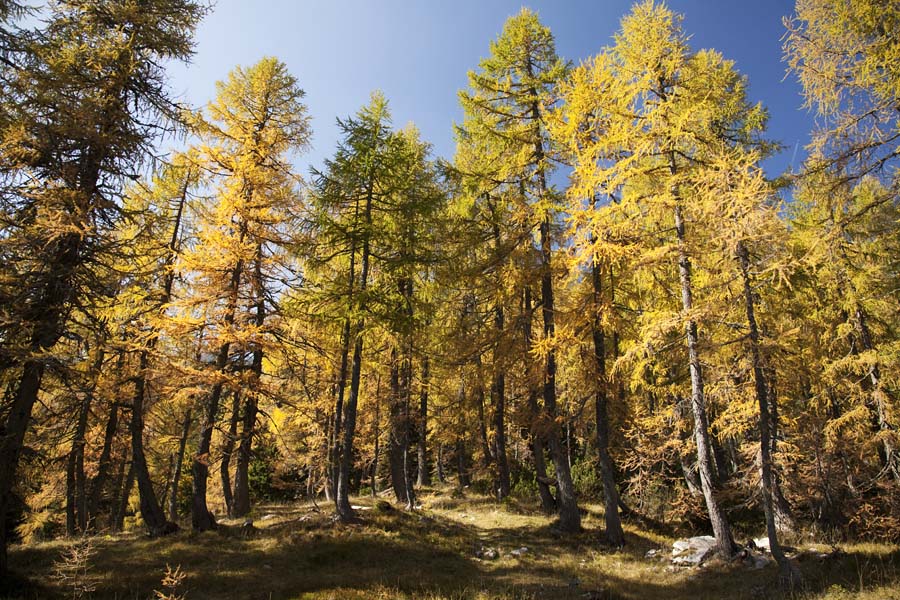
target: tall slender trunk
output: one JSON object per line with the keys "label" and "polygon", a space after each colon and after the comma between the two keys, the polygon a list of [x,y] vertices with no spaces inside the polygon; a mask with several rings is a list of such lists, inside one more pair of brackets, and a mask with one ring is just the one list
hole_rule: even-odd
{"label": "tall slender trunk", "polygon": [[233,517],[238,518],[247,515],[250,511],[251,506],[249,484],[249,467],[252,456],[252,439],[254,434],[258,410],[257,394],[252,390],[245,394],[240,442],[238,446],[235,475],[233,506]]}
{"label": "tall slender trunk", "polygon": [[133,462],[129,461],[127,474],[124,479],[124,484],[121,488],[119,494],[111,525],[112,532],[119,532],[123,530],[124,520],[128,507],[131,493],[135,480],[135,472]]}
{"label": "tall slender trunk", "polygon": [[[250,385],[250,389],[246,395],[242,427],[242,433],[238,451],[235,479],[234,502],[234,517],[242,517],[250,512],[251,506],[249,483],[249,467],[252,456],[252,445],[257,421],[259,397],[262,392],[262,381],[264,352],[261,339],[253,343]],[[266,316],[265,288],[262,270],[263,252],[261,243],[257,245],[253,274],[253,288],[255,296],[255,325],[257,332],[261,332],[265,324]]]}
{"label": "tall slender trunk", "polygon": [[[220,345],[216,358],[215,367],[216,379],[204,404],[200,424],[197,450],[192,462],[192,526],[194,530],[201,531],[215,529],[217,525],[215,518],[208,508],[206,498],[208,481],[211,443],[224,383],[222,379],[226,371],[231,345],[229,340]],[[239,288],[244,265],[243,259],[238,259],[230,274],[228,289],[228,296],[224,319],[227,328],[234,324],[237,307]],[[247,233],[247,224],[242,222],[240,226],[239,242],[243,242]]]}
{"label": "tall slender trunk", "polygon": [[[341,444],[341,427],[343,416],[343,407],[347,381],[351,332],[351,319],[349,315],[344,321],[341,339],[341,359],[338,377],[334,416],[334,426],[332,430],[332,440],[329,450],[331,457],[329,465],[331,473],[328,481],[335,503],[337,503],[337,479],[340,468]],[[354,291],[356,275],[355,270],[357,247],[357,238],[352,236],[350,246],[347,292],[348,311],[352,312],[355,307]],[[360,204],[358,196],[354,201],[354,212],[352,227],[356,228],[358,224]]]}
{"label": "tall slender trunk", "polygon": [[[358,300],[354,303],[358,316],[354,327],[350,330],[355,339],[350,384],[350,394],[344,409],[342,439],[336,498],[337,511],[340,518],[346,522],[355,516],[349,501],[350,472],[353,467],[353,442],[356,426],[363,347],[363,337],[365,301]],[[358,297],[366,298],[370,253],[370,238],[374,195],[373,184],[370,180],[366,193],[363,221],[365,228],[362,247],[360,280]]]}
{"label": "tall slender trunk", "polygon": [[[675,224],[678,246],[678,263],[682,300],[682,307],[686,316],[685,333],[688,352],[691,383],[691,406],[694,418],[694,432],[697,449],[700,479],[708,514],[711,521],[719,553],[724,557],[729,558],[734,554],[735,546],[726,516],[719,506],[715,488],[715,478],[704,392],[704,385],[698,348],[698,325],[691,315],[693,307],[691,265],[685,246],[685,225],[682,215],[680,200],[675,189]],[[670,167],[673,174],[675,173],[674,157],[670,157]]]}
{"label": "tall slender trunk", "polygon": [[403,439],[405,435],[406,424],[403,419],[402,406],[403,401],[401,388],[400,361],[396,347],[392,347],[391,351],[390,382],[390,401],[389,408],[390,428],[389,461],[392,488],[398,502],[406,504],[408,500],[408,493],[404,468],[404,454]]}
{"label": "tall slender trunk", "polygon": [[475,360],[476,366],[475,399],[475,403],[477,411],[479,440],[482,450],[482,466],[486,468],[493,464],[493,454],[490,444],[487,428],[487,421],[485,411],[485,398],[482,374],[482,362],[480,354],[476,354]]}
{"label": "tall slender trunk", "polygon": [[240,390],[234,390],[232,398],[231,416],[229,420],[229,427],[225,437],[222,449],[222,456],[220,464],[220,476],[222,487],[223,497],[227,514],[230,518],[234,517],[234,504],[231,477],[230,475],[231,461],[237,437],[238,425],[240,420],[241,410],[241,395]]}
{"label": "tall slender trunk", "polygon": [[444,460],[444,444],[439,442],[438,447],[436,461],[436,475],[438,482],[442,484],[445,483]]}
{"label": "tall slender trunk", "polygon": [[178,503],[179,489],[182,471],[184,454],[185,454],[187,441],[189,435],[192,419],[192,409],[190,406],[185,413],[182,425],[182,430],[179,441],[179,445],[175,460],[171,484],[171,494],[168,505],[168,519],[172,522],[177,522],[178,512]]}
{"label": "tall slender trunk", "polygon": [[375,407],[374,414],[373,433],[374,443],[370,485],[371,489],[371,493],[373,498],[377,496],[377,477],[380,454],[380,438],[381,434],[380,427],[380,408],[381,404],[380,387],[380,377],[376,375]]}
{"label": "tall slender trunk", "polygon": [[[74,294],[72,282],[74,271],[81,258],[81,239],[79,234],[66,234],[60,239],[52,266],[57,272],[43,284],[39,298],[35,303],[35,314],[31,320],[35,323],[28,347],[33,355],[39,355],[53,347],[62,335],[66,318],[66,309]],[[0,436],[0,516],[8,513],[13,498],[12,492],[19,459],[34,405],[37,400],[45,367],[43,360],[32,358],[24,361],[3,430],[4,435]],[[0,578],[8,571],[7,547],[8,543],[8,519],[0,518]]]}
{"label": "tall slender trunk", "polygon": [[797,581],[799,573],[788,561],[778,541],[773,498],[773,481],[770,439],[771,431],[769,420],[768,389],[764,374],[763,361],[760,350],[760,336],[755,313],[755,303],[750,276],[749,252],[741,241],[737,247],[737,255],[741,272],[747,321],[749,331],[750,355],[759,410],[760,460],[762,499],[771,554],[779,565],[782,581],[790,585]]}
{"label": "tall slender trunk", "polygon": [[464,375],[460,372],[460,383],[457,394],[457,414],[458,416],[456,445],[456,463],[458,479],[457,478],[458,488],[461,490],[470,484],[469,465],[465,441],[462,432],[465,431],[463,421],[463,417],[466,405],[466,392]]}
{"label": "tall slender trunk", "polygon": [[[493,409],[493,452],[497,467],[497,487],[496,492],[499,501],[510,495],[510,475],[506,449],[505,388],[505,377],[501,346],[503,345],[505,326],[505,316],[499,289],[501,285],[498,274],[494,285],[498,287],[493,310],[494,314],[494,325],[496,338],[493,343],[491,397]],[[496,208],[489,195],[486,202],[491,213],[492,233],[494,245],[495,262],[499,264],[502,259],[501,234]]]}
{"label": "tall slender trunk", "polygon": [[419,416],[418,423],[419,427],[417,449],[417,464],[418,468],[417,479],[417,485],[422,486],[427,486],[431,484],[431,480],[427,454],[428,416],[428,397],[430,381],[430,361],[427,355],[423,358],[422,375],[422,384],[419,401]]}
{"label": "tall slender trunk", "polygon": [[[679,459],[682,472],[686,486],[689,492],[693,496],[701,496],[703,492],[696,465],[689,460],[688,454],[683,451],[679,453]],[[678,435],[679,441],[686,445],[689,437],[687,431],[683,425],[686,420],[685,399],[679,395],[673,395],[674,411],[677,420],[676,425],[678,429]]]}
{"label": "tall slender trunk", "polygon": [[88,519],[91,526],[96,527],[101,499],[109,474],[113,442],[115,438],[118,426],[118,406],[117,402],[111,402],[109,413],[105,429],[103,445],[98,461],[97,471],[91,482],[88,506]]}
{"label": "tall slender trunk", "polygon": [[769,366],[765,371],[770,409],[771,453],[773,458],[772,473],[772,487],[776,525],[780,532],[796,530],[796,526],[792,510],[783,492],[779,475],[774,458],[777,452],[777,444],[779,424],[778,400],[775,369]]}
{"label": "tall slender trunk", "polygon": [[618,511],[619,497],[615,480],[615,471],[612,459],[609,453],[609,420],[607,407],[608,399],[609,381],[606,369],[605,346],[604,334],[601,323],[600,310],[602,303],[602,283],[599,264],[596,259],[592,265],[593,308],[595,313],[591,323],[595,363],[597,371],[597,388],[595,395],[596,437],[598,457],[604,491],[606,536],[609,543],[618,547],[624,545],[624,536]]}
{"label": "tall slender trunk", "polygon": [[66,506],[66,534],[72,536],[79,532],[85,532],[87,524],[84,463],[85,435],[93,394],[86,393],[80,404],[71,446],[67,461],[66,480],[67,485]]}
{"label": "tall slender trunk", "polygon": [[[492,363],[493,372],[491,390],[491,394],[493,409],[493,453],[496,460],[497,470],[497,496],[500,501],[510,495],[510,477],[506,446],[505,391],[505,376],[503,372],[503,368],[500,364],[500,352],[498,347],[500,340],[498,339],[494,349],[494,355]],[[500,337],[504,328],[504,313],[499,301],[494,310],[495,316],[495,326]]]}
{"label": "tall slender trunk", "polygon": [[[537,485],[543,511],[547,513],[552,513],[556,511],[556,501],[549,487],[544,454],[544,434],[541,426],[540,411],[537,399],[538,393],[536,388],[529,378],[527,385],[527,402],[530,418],[530,446],[534,462]],[[523,294],[523,310],[524,314],[523,325],[523,335],[525,343],[525,355],[530,357],[532,344],[532,324],[533,310],[530,287],[526,285]]]}

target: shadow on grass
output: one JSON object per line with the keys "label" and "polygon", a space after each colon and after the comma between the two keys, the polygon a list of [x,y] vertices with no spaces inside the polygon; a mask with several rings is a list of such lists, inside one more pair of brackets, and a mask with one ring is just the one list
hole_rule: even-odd
{"label": "shadow on grass", "polygon": [[[531,525],[482,527],[428,512],[360,511],[360,523],[335,523],[327,513],[311,513],[300,506],[276,511],[265,507],[259,512],[273,515],[272,524],[241,538],[237,525],[201,534],[182,532],[164,539],[128,538],[96,538],[91,572],[96,581],[95,599],[145,600],[154,596],[167,565],[179,565],[188,575],[181,590],[189,599],[370,598],[447,598],[465,600],[477,598],[538,599],[662,599],[733,598],[737,599],[792,598],[777,590],[777,570],[773,565],[758,571],[731,564],[681,571],[671,570],[667,561],[644,558],[645,550],[659,546],[650,538],[629,531],[626,548],[619,550],[602,545],[602,532],[590,529],[575,535],[562,534],[550,524],[536,527]],[[820,593],[836,583],[852,591],[860,586],[893,585],[900,582],[900,550],[882,553],[861,551],[822,558],[810,553],[798,560],[811,594]],[[21,576],[2,597],[51,599],[69,597],[50,577],[62,546],[58,543],[12,549],[11,565]],[[501,549],[497,561],[478,561],[473,552],[480,544]],[[529,550],[521,557],[512,557],[509,551],[525,546]],[[29,578],[30,587],[22,585],[23,577]],[[27,590],[16,595],[10,589]]]}

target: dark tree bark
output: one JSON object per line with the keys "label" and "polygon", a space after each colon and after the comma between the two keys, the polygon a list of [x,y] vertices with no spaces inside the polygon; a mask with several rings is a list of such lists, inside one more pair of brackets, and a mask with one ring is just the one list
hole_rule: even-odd
{"label": "dark tree bark", "polygon": [[132,411],[130,423],[132,458],[132,467],[139,491],[141,516],[151,536],[167,535],[178,528],[174,523],[168,522],[158,500],[150,477],[143,446],[144,414],[144,403],[146,383],[146,372],[148,368],[149,354],[148,350],[142,350],[139,357],[139,373],[135,378],[135,388],[132,404]]}
{"label": "dark tree bark", "polygon": [[[529,380],[527,399],[531,423],[530,432],[530,446],[535,466],[536,479],[543,512],[550,514],[556,511],[556,501],[550,489],[548,482],[544,452],[544,433],[540,424],[540,411],[537,400],[538,394],[533,384]],[[533,311],[530,288],[526,286],[523,295],[524,309],[523,332],[525,343],[526,355],[530,357],[532,342],[532,321]]]}
{"label": "dark tree bark", "polygon": [[[493,454],[496,460],[497,486],[496,492],[499,501],[510,495],[510,475],[506,449],[505,388],[505,378],[501,347],[504,343],[505,321],[505,316],[499,289],[502,282],[496,281],[497,297],[493,308],[494,316],[494,326],[496,338],[493,345],[491,396],[493,411]],[[499,264],[502,259],[503,251],[501,244],[500,226],[493,201],[488,195],[487,202],[488,208],[491,214],[492,232],[494,247],[495,261]]]}
{"label": "dark tree bark", "polygon": [[482,450],[482,460],[481,465],[486,468],[493,464],[493,456],[487,430],[487,422],[485,412],[485,397],[482,376],[482,362],[480,354],[475,356],[476,369],[475,398],[478,421],[478,428],[479,440]]}
{"label": "dark tree bark", "polygon": [[371,492],[373,498],[377,496],[377,477],[380,455],[381,420],[380,415],[381,398],[380,393],[380,377],[376,377],[375,408],[373,433],[374,441],[373,458],[371,470],[371,478],[370,482]]}
{"label": "dark tree bark", "polygon": [[409,425],[405,409],[406,403],[406,386],[405,365],[401,365],[398,350],[393,347],[391,355],[390,388],[391,388],[390,413],[391,426],[389,456],[392,489],[398,502],[410,506],[410,493],[408,485],[406,457],[408,452],[408,439]]}
{"label": "dark tree bark", "polygon": [[233,517],[238,518],[247,515],[250,511],[251,506],[249,484],[249,467],[252,456],[252,440],[254,435],[258,409],[258,405],[255,392],[245,394],[242,424],[242,431],[238,448],[235,475]]}
{"label": "dark tree bark", "polygon": [[444,446],[442,442],[438,446],[436,461],[436,476],[439,483],[444,484],[446,479],[444,468]]}
{"label": "dark tree bark", "polygon": [[606,536],[609,543],[617,547],[624,546],[624,534],[618,512],[619,496],[615,480],[615,468],[609,452],[609,419],[607,410],[609,381],[606,370],[605,341],[600,316],[600,308],[602,304],[602,284],[599,264],[595,261],[592,266],[592,277],[593,297],[595,314],[591,324],[594,349],[595,366],[597,370],[597,389],[595,393],[595,410],[597,447],[598,459],[604,491]]}
{"label": "dark tree bark", "polygon": [[118,500],[111,524],[111,528],[113,532],[119,532],[123,530],[124,520],[127,511],[131,493],[135,480],[135,472],[133,462],[129,462],[128,470],[124,480],[124,484],[120,489]]}
{"label": "dark tree bark", "polygon": [[420,392],[419,407],[417,455],[417,465],[418,469],[417,478],[417,485],[422,486],[427,486],[431,484],[431,477],[428,463],[427,448],[428,422],[428,397],[430,381],[430,361],[428,355],[423,358],[422,375],[422,387]]}
{"label": "dark tree bark", "polygon": [[113,402],[110,406],[101,453],[98,460],[97,472],[90,484],[90,493],[88,507],[88,517],[89,523],[92,527],[96,527],[103,490],[106,485],[109,474],[113,442],[115,438],[118,426],[118,404]]}
{"label": "dark tree bark", "polygon": [[223,497],[226,509],[226,513],[230,518],[234,518],[234,504],[231,477],[230,475],[231,461],[237,437],[238,425],[240,420],[241,410],[241,395],[239,390],[234,390],[232,398],[231,416],[229,422],[229,428],[224,441],[222,451],[222,458],[220,464],[220,476],[222,485]]}
{"label": "dark tree bark", "polygon": [[[362,336],[364,325],[363,317],[359,316],[351,332],[355,339],[350,382],[350,392],[344,412],[342,438],[336,498],[337,512],[342,521],[348,521],[354,518],[354,512],[349,501],[350,473],[353,467],[353,439],[355,434],[362,362],[363,342]],[[367,235],[363,237],[359,293],[364,299],[367,289],[370,255],[370,237]],[[375,198],[371,180],[366,191],[363,221],[367,232],[372,228],[372,205]],[[358,315],[362,315],[365,309],[364,302],[356,301]]]}
{"label": "dark tree bark", "polygon": [[[203,531],[215,529],[217,525],[214,515],[209,511],[206,498],[208,481],[211,443],[224,384],[220,376],[225,374],[231,347],[231,343],[227,341],[219,346],[214,367],[218,376],[204,404],[200,424],[197,450],[192,462],[192,526],[195,531]],[[237,308],[238,296],[244,261],[239,259],[230,273],[227,304],[224,320],[227,327],[233,325]],[[247,234],[247,223],[241,223],[239,241],[243,242]]]}
{"label": "dark tree bark", "polygon": [[178,512],[178,497],[184,457],[192,420],[192,409],[190,406],[185,413],[182,425],[182,430],[179,441],[179,445],[175,460],[171,484],[171,494],[168,505],[168,517],[171,522],[177,522]]}

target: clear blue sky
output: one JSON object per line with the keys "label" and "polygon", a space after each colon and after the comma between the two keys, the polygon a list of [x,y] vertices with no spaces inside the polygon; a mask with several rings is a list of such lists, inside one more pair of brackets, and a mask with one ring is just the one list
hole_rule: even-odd
{"label": "clear blue sky", "polygon": [[[466,74],[487,54],[489,41],[497,37],[506,18],[528,5],[554,33],[560,56],[578,63],[607,45],[632,3],[626,0],[566,0],[529,2],[498,0],[220,0],[198,30],[196,52],[191,66],[172,65],[171,70],[173,90],[192,105],[204,104],[214,93],[214,82],[221,79],[236,65],[248,65],[269,54],[284,61],[305,90],[314,133],[312,150],[295,161],[303,174],[333,153],[338,135],[334,120],[355,113],[374,89],[381,89],[389,100],[397,128],[414,121],[439,156],[453,157],[452,122],[462,120],[456,92],[467,85]],[[781,18],[793,11],[793,2],[785,0],[671,0],[668,5],[685,16],[684,26],[694,48],[714,48],[736,62],[737,68],[749,77],[751,99],[762,102],[770,109],[769,137],[782,142],[787,148],[765,166],[772,176],[792,164],[799,166],[812,124],[812,116],[801,108],[800,89],[792,75],[786,79],[780,40],[784,32]]]}

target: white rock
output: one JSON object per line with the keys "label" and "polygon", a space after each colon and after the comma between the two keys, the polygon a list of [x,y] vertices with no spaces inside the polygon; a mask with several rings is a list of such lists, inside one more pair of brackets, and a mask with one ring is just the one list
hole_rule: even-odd
{"label": "white rock", "polygon": [[763,537],[757,538],[753,540],[754,544],[757,549],[762,550],[766,552],[771,552],[769,537],[765,536]]}
{"label": "white rock", "polygon": [[690,538],[676,541],[673,545],[672,556],[672,563],[678,565],[699,565],[706,559],[716,552],[716,541],[714,537],[710,536],[697,536]]}
{"label": "white rock", "polygon": [[510,552],[511,555],[514,556],[518,557],[525,554],[529,551],[527,547],[521,547]]}

